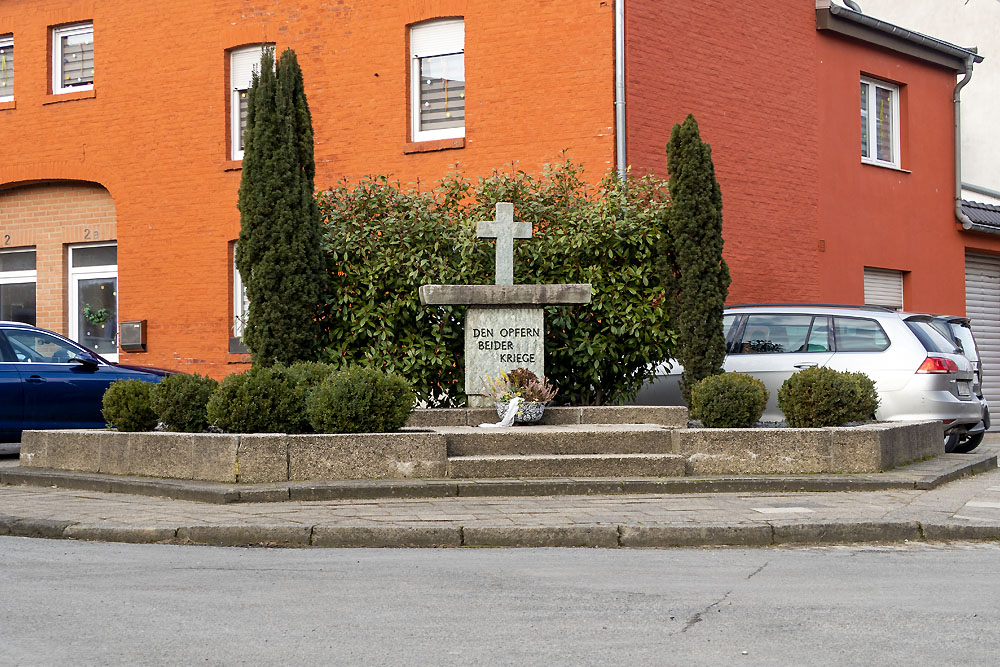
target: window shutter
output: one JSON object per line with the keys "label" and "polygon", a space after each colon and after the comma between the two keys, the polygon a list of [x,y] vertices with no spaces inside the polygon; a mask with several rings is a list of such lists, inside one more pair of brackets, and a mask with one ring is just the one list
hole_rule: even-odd
{"label": "window shutter", "polygon": [[232,90],[247,90],[251,85],[253,69],[259,68],[263,47],[259,45],[252,47],[234,50],[231,55],[230,80]]}
{"label": "window shutter", "polygon": [[900,311],[903,307],[903,272],[892,270],[864,267],[864,299],[866,305],[875,305]]}
{"label": "window shutter", "polygon": [[420,58],[437,55],[464,52],[464,19],[447,19],[418,25],[411,27],[411,57]]}

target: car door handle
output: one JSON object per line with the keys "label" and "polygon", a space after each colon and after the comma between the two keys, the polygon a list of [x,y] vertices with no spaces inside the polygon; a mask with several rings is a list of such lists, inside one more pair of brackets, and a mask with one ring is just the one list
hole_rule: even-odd
{"label": "car door handle", "polygon": [[806,363],[798,364],[794,365],[795,368],[800,369],[810,368],[818,366],[818,364],[816,363],[808,362],[810,363]]}
{"label": "car door handle", "polygon": [[46,382],[46,379],[40,376],[36,375],[32,375],[27,378],[26,382],[33,383],[41,383]]}

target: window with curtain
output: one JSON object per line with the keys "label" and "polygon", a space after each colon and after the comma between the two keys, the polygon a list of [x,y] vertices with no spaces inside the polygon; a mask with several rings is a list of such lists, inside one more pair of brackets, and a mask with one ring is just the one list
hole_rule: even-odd
{"label": "window with curtain", "polygon": [[900,167],[899,144],[899,88],[895,85],[863,77],[860,82],[860,100],[862,151],[862,160],[867,163],[896,167]]}
{"label": "window with curtain", "polygon": [[0,101],[12,100],[14,96],[14,60],[13,37],[12,33],[4,35],[0,35]]}
{"label": "window with curtain", "polygon": [[248,105],[248,92],[251,85],[254,70],[259,67],[264,47],[274,44],[258,44],[235,49],[230,52],[230,92],[231,160],[242,160],[244,153],[244,136],[246,128]]}
{"label": "window with curtain", "polygon": [[411,80],[411,136],[413,141],[465,137],[464,19],[446,19],[426,22],[412,26],[410,30]]}
{"label": "window with curtain", "polygon": [[62,93],[83,90],[89,90],[93,88],[95,70],[94,57],[94,33],[93,24],[88,22],[74,25],[54,28],[52,32],[53,38],[53,80],[52,93]]}

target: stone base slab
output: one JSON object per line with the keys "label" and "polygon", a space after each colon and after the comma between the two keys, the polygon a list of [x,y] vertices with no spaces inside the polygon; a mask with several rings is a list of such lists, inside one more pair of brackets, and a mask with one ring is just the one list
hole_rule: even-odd
{"label": "stone base slab", "polygon": [[21,467],[132,476],[244,484],[259,484],[320,480],[388,480],[509,477],[679,477],[686,476],[837,473],[876,473],[943,453],[943,428],[938,421],[821,429],[672,429],[649,424],[587,424],[523,427],[495,431],[465,427],[409,428],[393,433],[324,435],[136,433],[77,430],[23,432],[21,448]]}
{"label": "stone base slab", "polygon": [[[576,406],[574,407],[547,407],[541,420],[537,425],[617,424],[653,424],[673,428],[686,428],[689,418],[687,407],[681,406]],[[499,421],[496,411],[492,406],[487,408],[449,408],[418,409],[411,414],[407,423],[407,427],[428,428],[447,426],[478,426],[483,423],[495,423]]]}

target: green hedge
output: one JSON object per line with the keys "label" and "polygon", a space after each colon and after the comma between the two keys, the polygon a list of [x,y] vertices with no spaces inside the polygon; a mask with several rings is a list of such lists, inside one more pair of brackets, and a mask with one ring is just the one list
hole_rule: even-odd
{"label": "green hedge", "polygon": [[156,385],[140,380],[116,380],[109,385],[102,398],[102,415],[110,428],[129,432],[154,430],[158,423],[158,418],[152,407],[151,396]]}
{"label": "green hedge", "polygon": [[795,373],[784,382],[778,393],[778,406],[784,414],[790,427],[816,427],[837,426],[851,422],[867,421],[873,419],[880,402],[874,384],[870,378],[863,373],[842,372],[826,367],[813,367]]}
{"label": "green hedge", "polygon": [[166,378],[154,388],[151,398],[152,407],[159,419],[169,431],[188,432],[203,432],[208,425],[206,405],[218,385],[217,381],[211,378],[199,375],[176,374]]}
{"label": "green hedge", "polygon": [[769,394],[763,382],[749,375],[741,373],[724,373],[704,378],[693,386],[690,412],[692,417],[701,421],[708,428],[743,428],[752,427],[761,417],[765,409]]}
{"label": "green hedge", "polygon": [[654,366],[671,356],[673,337],[667,329],[662,290],[654,266],[658,218],[667,205],[664,182],[653,178],[618,180],[612,172],[596,187],[582,182],[579,167],[568,161],[535,177],[520,171],[497,172],[474,185],[457,175],[446,177],[431,190],[402,187],[379,175],[352,185],[344,183],[317,195],[326,222],[325,245],[332,282],[324,322],[328,361],[340,366],[366,365],[401,374],[412,384],[418,399],[433,407],[464,404],[464,306],[421,306],[417,289],[424,284],[492,284],[494,280],[494,244],[476,237],[476,221],[493,219],[495,202],[513,201],[516,220],[532,222],[535,239],[515,242],[515,283],[593,283],[593,301],[589,305],[545,308],[546,375],[559,389],[558,401],[576,404],[612,404],[633,397]]}
{"label": "green hedge", "polygon": [[370,368],[352,367],[327,376],[310,394],[307,403],[310,423],[317,432],[330,433],[389,432],[404,426],[414,404],[414,393],[404,378],[397,374]]}

